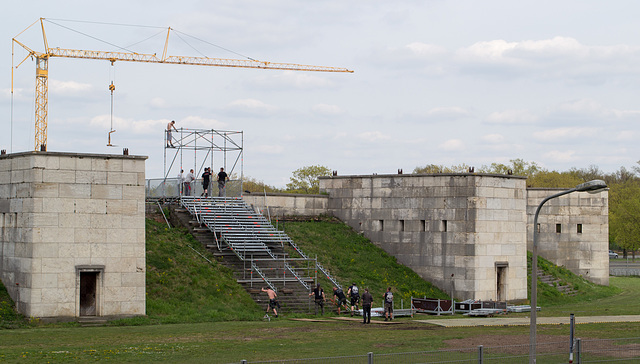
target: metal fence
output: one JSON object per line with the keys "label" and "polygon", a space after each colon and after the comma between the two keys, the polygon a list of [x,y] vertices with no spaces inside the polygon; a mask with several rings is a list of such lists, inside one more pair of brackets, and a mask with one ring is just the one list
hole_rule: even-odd
{"label": "metal fence", "polygon": [[[145,191],[146,198],[176,198],[187,195],[187,190],[184,183],[180,183],[178,178],[156,179],[147,179]],[[242,180],[228,180],[222,195],[226,197],[238,197],[242,195]],[[190,184],[189,196],[202,196],[203,190],[202,179],[197,179]],[[208,196],[219,196],[218,182],[214,180],[210,184],[208,192]]]}
{"label": "metal fence", "polygon": [[[323,364],[348,363],[361,364],[384,364],[399,363],[403,364],[474,363],[505,364],[529,363],[529,344],[524,345],[511,345],[488,347],[479,346],[474,348],[447,349],[431,351],[379,354],[370,353],[362,355],[326,357],[318,358],[295,359],[260,361],[249,361],[243,360],[238,363],[282,363]],[[573,363],[579,364],[592,363],[640,363],[640,338],[622,338],[620,339],[594,339],[586,340],[576,339],[574,347]],[[556,342],[538,343],[536,353],[536,363],[570,363],[569,345],[568,341]]]}

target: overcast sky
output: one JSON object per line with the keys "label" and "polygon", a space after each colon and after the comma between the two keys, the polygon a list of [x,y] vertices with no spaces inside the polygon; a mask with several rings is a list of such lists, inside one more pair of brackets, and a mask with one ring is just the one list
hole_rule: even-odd
{"label": "overcast sky", "polygon": [[[120,154],[124,146],[133,154],[147,156],[147,178],[163,177],[163,130],[169,120],[176,120],[176,127],[243,131],[244,174],[282,188],[297,167],[322,164],[342,175],[407,172],[428,164],[480,166],[520,158],[552,170],[597,166],[606,172],[636,165],[640,149],[640,106],[637,101],[640,85],[640,1],[565,0],[561,1],[455,0],[387,1],[367,0],[295,1],[291,0],[249,1],[184,1],[140,0],[97,2],[93,1],[14,1],[4,5],[0,27],[5,43],[1,64],[0,104],[2,129],[0,148],[15,152],[33,150],[35,63],[29,59],[14,70],[13,115],[11,105],[11,40],[40,17],[44,17],[49,47],[112,51],[120,47],[143,53],[162,53],[167,26],[179,31],[170,36],[168,55],[190,55],[342,67],[354,70],[353,74],[263,70],[119,62],[112,67],[107,61],[52,58],[49,63],[48,151]],[[16,38],[33,49],[43,51],[39,23]],[[118,148],[106,147],[111,120],[109,82],[115,83],[112,141]],[[15,47],[14,63],[20,62],[28,53]],[[183,155],[182,167],[193,168],[193,156]],[[218,169],[224,157],[215,155],[214,168]],[[147,26],[116,26],[103,23]]]}

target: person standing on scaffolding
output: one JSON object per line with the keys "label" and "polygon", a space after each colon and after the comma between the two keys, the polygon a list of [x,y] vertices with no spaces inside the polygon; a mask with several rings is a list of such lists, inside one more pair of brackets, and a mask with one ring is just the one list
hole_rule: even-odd
{"label": "person standing on scaffolding", "polygon": [[175,147],[172,142],[172,129],[176,131],[177,133],[177,129],[175,127],[175,121],[173,120],[167,124],[167,128],[166,132],[167,136],[167,143],[166,147],[168,147],[175,148]]}
{"label": "person standing on scaffolding", "polygon": [[180,172],[177,177],[178,181],[178,185],[179,191],[180,196],[184,195],[185,191],[184,190],[184,170],[181,169]]}
{"label": "person standing on scaffolding", "polygon": [[184,195],[186,196],[190,196],[191,194],[191,187],[192,183],[195,179],[194,171],[192,168],[189,173],[186,176],[184,182],[184,190],[185,188]]}
{"label": "person standing on scaffolding", "polygon": [[222,166],[217,176],[218,186],[219,190],[218,195],[220,197],[226,196],[226,188],[225,190],[226,181],[230,179],[224,170]]}
{"label": "person standing on scaffolding", "polygon": [[210,178],[211,174],[210,167],[205,167],[204,173],[202,175],[202,180],[203,192],[201,196],[208,197],[208,190],[210,182]]}

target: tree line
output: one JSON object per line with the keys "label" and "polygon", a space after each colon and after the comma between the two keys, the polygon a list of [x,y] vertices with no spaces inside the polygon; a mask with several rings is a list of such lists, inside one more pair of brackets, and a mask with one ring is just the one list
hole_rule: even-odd
{"label": "tree line", "polygon": [[[629,169],[621,166],[617,171],[607,174],[594,165],[582,169],[572,168],[567,171],[548,170],[533,162],[528,162],[521,159],[512,159],[509,164],[495,163],[477,168],[464,164],[449,166],[430,164],[413,169],[414,174],[466,173],[509,174],[527,176],[527,187],[550,188],[571,188],[588,181],[596,179],[604,180],[609,188],[609,248],[623,250],[625,255],[629,252],[634,252],[640,248],[640,161],[634,166]],[[332,170],[326,166],[314,165],[302,167],[292,172],[290,179],[285,188],[279,188],[267,185],[262,182],[249,177],[243,181],[243,188],[250,192],[273,192],[315,194],[319,193],[319,176],[331,176]]]}

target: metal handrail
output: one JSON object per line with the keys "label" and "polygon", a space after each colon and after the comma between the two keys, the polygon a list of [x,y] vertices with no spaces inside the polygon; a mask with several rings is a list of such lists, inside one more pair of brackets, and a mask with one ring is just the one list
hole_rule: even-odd
{"label": "metal handrail", "polygon": [[285,261],[284,264],[285,268],[290,271],[292,275],[309,291],[311,290],[311,288],[307,283],[303,281],[295,271],[293,267]]}
{"label": "metal handrail", "polygon": [[252,270],[254,270],[263,280],[269,287],[277,293],[277,289],[275,287],[268,279],[255,263],[255,262],[252,261],[251,264]]}

